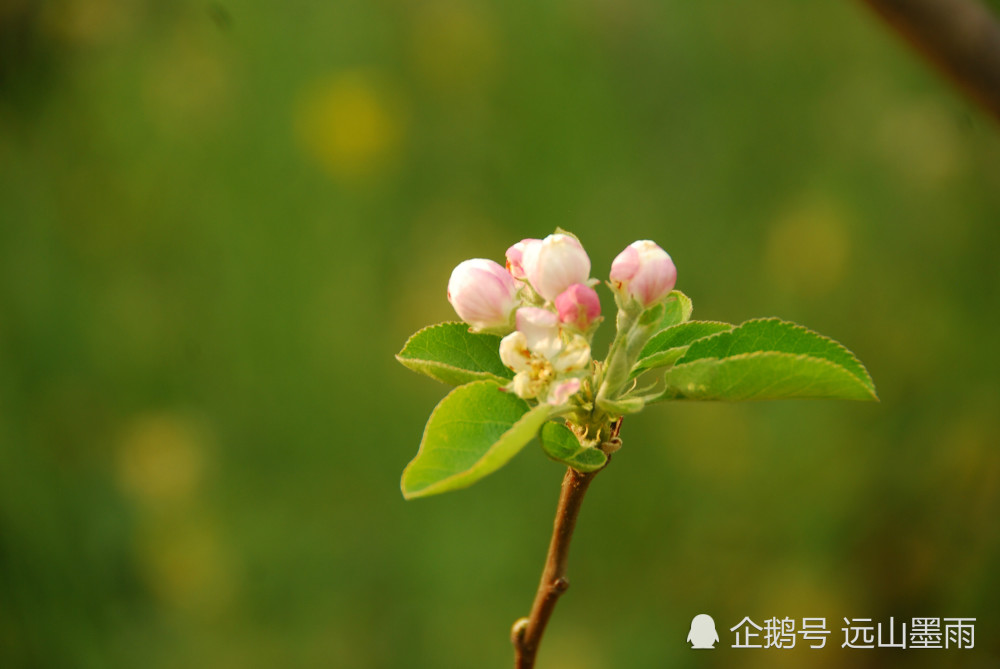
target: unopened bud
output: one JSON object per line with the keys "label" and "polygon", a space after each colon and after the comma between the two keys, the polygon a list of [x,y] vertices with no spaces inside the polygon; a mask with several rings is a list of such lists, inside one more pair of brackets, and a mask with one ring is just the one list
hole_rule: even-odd
{"label": "unopened bud", "polygon": [[586,331],[590,326],[601,314],[601,307],[599,297],[594,289],[584,284],[574,284],[557,296],[555,304],[560,322],[572,325],[581,331]]}
{"label": "unopened bud", "polygon": [[472,259],[461,262],[453,271],[448,284],[448,299],[461,319],[477,330],[502,329],[510,329],[513,311],[518,304],[516,282],[505,268],[493,261],[485,259]]}
{"label": "unopened bud", "polygon": [[537,243],[529,243],[524,247],[521,259],[523,271],[534,290],[546,300],[551,301],[573,284],[585,283],[589,277],[591,265],[590,260],[579,241],[571,235],[556,232]]}
{"label": "unopened bud", "polygon": [[541,243],[541,240],[528,238],[521,241],[508,248],[506,252],[506,266],[511,275],[516,279],[525,280],[526,276],[523,267],[522,261],[524,251],[529,245]]}
{"label": "unopened bud", "polygon": [[675,285],[677,273],[674,263],[668,254],[651,240],[640,240],[633,243],[617,256],[611,266],[610,278],[615,290],[625,298],[632,297],[644,307],[649,307],[668,295]]}

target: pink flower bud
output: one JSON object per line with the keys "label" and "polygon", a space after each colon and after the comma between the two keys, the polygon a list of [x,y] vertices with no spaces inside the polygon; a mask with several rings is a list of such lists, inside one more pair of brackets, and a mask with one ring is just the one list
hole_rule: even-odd
{"label": "pink flower bud", "polygon": [[508,270],[515,279],[525,280],[526,278],[522,263],[523,254],[528,245],[532,244],[541,243],[541,240],[528,238],[521,241],[510,247],[506,252],[506,266]]}
{"label": "pink flower bud", "polygon": [[517,296],[517,284],[505,268],[493,261],[485,259],[472,259],[461,262],[453,271],[448,284],[448,299],[461,319],[477,330],[509,328],[512,320],[512,314],[518,303]]}
{"label": "pink flower bud", "polygon": [[676,268],[670,256],[654,242],[647,240],[641,240],[632,243],[616,257],[611,266],[610,278],[615,290],[625,296],[629,296],[639,301],[643,307],[650,307],[672,291],[676,282]]}
{"label": "pink flower bud", "polygon": [[555,303],[558,314],[559,322],[571,324],[581,331],[586,331],[595,320],[600,316],[601,310],[599,298],[595,290],[584,284],[574,284],[557,296]]}
{"label": "pink flower bud", "polygon": [[591,265],[590,260],[579,241],[567,234],[555,233],[536,243],[529,243],[524,247],[521,259],[523,271],[534,290],[545,299],[551,301],[573,284],[585,283],[589,277]]}

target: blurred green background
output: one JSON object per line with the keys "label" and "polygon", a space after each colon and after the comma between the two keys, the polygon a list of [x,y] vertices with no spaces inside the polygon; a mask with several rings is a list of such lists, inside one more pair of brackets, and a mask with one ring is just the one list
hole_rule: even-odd
{"label": "blurred green background", "polygon": [[[468,490],[406,504],[398,490],[398,475],[417,447],[426,416],[448,388],[407,371],[392,358],[411,332],[454,316],[444,296],[450,269],[468,256],[501,259],[508,244],[564,227],[580,235],[602,279],[615,255],[634,239],[653,238],[671,253],[698,318],[732,321],[779,314],[843,341],[869,365],[882,404],[807,402],[737,405],[681,404],[657,406],[624,423],[625,448],[593,486],[582,513],[570,566],[572,588],[557,609],[540,654],[539,669],[699,667],[996,667],[1000,661],[1000,358],[995,351],[1000,318],[1000,145],[996,125],[965,102],[862,8],[852,3],[661,3],[653,0],[226,2],[114,0],[0,1],[0,668],[509,667],[509,625],[528,611],[542,565],[562,472],[533,445],[500,472]],[[841,651],[843,617],[977,617],[975,650]],[[744,618],[825,616],[833,635],[824,650],[733,651],[727,630]],[[689,651],[683,639],[697,613],[714,615],[724,639],[716,653]]]}

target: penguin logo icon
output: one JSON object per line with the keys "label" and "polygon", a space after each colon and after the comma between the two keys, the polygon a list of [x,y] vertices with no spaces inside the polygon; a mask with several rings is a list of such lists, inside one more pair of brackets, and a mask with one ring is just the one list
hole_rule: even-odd
{"label": "penguin logo icon", "polygon": [[707,614],[698,614],[692,620],[690,630],[687,638],[687,642],[691,643],[693,649],[714,649],[714,644],[718,642],[719,638],[713,618]]}

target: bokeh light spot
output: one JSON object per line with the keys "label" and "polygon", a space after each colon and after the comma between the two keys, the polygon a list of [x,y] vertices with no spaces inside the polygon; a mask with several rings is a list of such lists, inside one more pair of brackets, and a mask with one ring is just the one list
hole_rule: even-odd
{"label": "bokeh light spot", "polygon": [[850,253],[851,242],[845,218],[838,208],[825,201],[811,201],[793,207],[778,217],[770,227],[764,256],[766,274],[783,291],[804,296],[818,296],[828,293],[843,279]]}
{"label": "bokeh light spot", "polygon": [[187,417],[170,413],[157,413],[137,417],[126,430],[120,446],[118,460],[118,477],[123,488],[141,503],[155,506],[182,501],[193,496],[202,478],[204,469],[206,437],[204,428]]}
{"label": "bokeh light spot", "polygon": [[966,157],[962,150],[962,143],[956,122],[935,102],[909,103],[886,115],[879,131],[877,146],[885,162],[913,186],[936,186],[958,175],[963,171]]}
{"label": "bokeh light spot", "polygon": [[307,151],[324,166],[333,177],[339,180],[350,180],[372,176],[384,170],[399,149],[403,130],[402,116],[394,95],[390,94],[377,75],[369,71],[355,70],[341,73],[330,78],[315,82],[304,92],[296,110],[296,128],[299,139]]}

